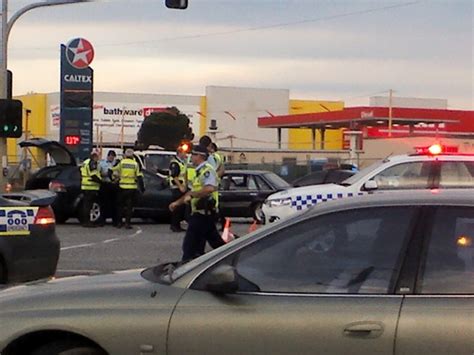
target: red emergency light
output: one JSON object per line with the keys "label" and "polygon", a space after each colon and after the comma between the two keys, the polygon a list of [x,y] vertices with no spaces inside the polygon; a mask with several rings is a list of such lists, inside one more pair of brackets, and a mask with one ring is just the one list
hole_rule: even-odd
{"label": "red emergency light", "polygon": [[416,151],[417,154],[422,155],[432,155],[449,154],[458,153],[458,146],[448,146],[437,143],[430,146],[415,147]]}
{"label": "red emergency light", "polygon": [[76,145],[80,144],[81,140],[80,136],[78,135],[67,135],[69,136],[65,136],[64,140],[66,145]]}

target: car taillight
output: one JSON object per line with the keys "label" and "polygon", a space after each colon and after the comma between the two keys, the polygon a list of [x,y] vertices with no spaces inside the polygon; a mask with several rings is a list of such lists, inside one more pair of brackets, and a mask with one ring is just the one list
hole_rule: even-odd
{"label": "car taillight", "polygon": [[66,187],[62,183],[55,181],[53,181],[49,183],[49,187],[48,187],[50,191],[55,192],[66,192]]}
{"label": "car taillight", "polygon": [[55,216],[53,211],[51,207],[47,206],[49,207],[41,207],[39,208],[34,221],[34,224],[39,225],[47,225],[54,224],[55,222]]}

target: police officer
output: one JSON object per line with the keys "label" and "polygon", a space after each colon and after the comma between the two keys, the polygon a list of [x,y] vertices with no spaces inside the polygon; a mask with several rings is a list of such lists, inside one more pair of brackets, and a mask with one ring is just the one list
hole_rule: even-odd
{"label": "police officer", "polygon": [[219,153],[218,154],[218,149],[217,145],[213,142],[212,142],[209,147],[208,149],[210,153],[215,162],[215,169],[217,173],[219,178],[223,178],[221,177],[225,174],[224,160],[223,156]]}
{"label": "police officer", "polygon": [[217,151],[217,144],[213,143],[210,137],[204,134],[199,141],[199,145],[206,147],[209,154],[208,159],[209,164],[215,169],[220,179],[223,176],[225,171],[223,158]]}
{"label": "police officer", "polygon": [[[169,170],[169,182],[171,189],[173,200],[174,202],[183,196],[187,190],[187,164],[188,166],[187,153],[190,145],[183,144],[178,147],[176,157],[171,160]],[[170,229],[174,232],[181,232],[185,230],[181,228],[180,222],[184,220],[185,206],[181,205],[174,210],[171,215],[171,220]]]}
{"label": "police officer", "polygon": [[213,167],[207,162],[208,154],[206,147],[200,146],[194,146],[192,153],[192,161],[196,169],[196,175],[193,181],[192,190],[188,192],[178,200],[170,204],[169,209],[173,211],[182,204],[187,202],[191,202],[192,213],[188,223],[188,228],[182,246],[183,252],[182,261],[185,262],[204,254],[205,245],[206,241],[214,248],[221,246],[224,242],[217,231],[215,223],[215,215],[218,208],[217,175]]}
{"label": "police officer", "polygon": [[139,188],[142,193],[144,191],[143,174],[138,163],[135,161],[133,149],[128,148],[124,154],[124,158],[116,166],[111,169],[109,173],[118,172],[119,178],[119,186],[120,190],[119,193],[118,216],[117,220],[118,224],[117,227],[120,228],[123,226],[123,218],[125,213],[125,229],[132,229],[131,224],[131,219],[133,211],[133,204]]}
{"label": "police officer", "polygon": [[110,176],[109,172],[118,162],[116,158],[116,154],[114,150],[109,150],[106,159],[101,160],[99,164],[103,184],[102,184],[99,192],[99,196],[101,207],[101,215],[99,223],[101,225],[105,224],[107,216],[112,217],[112,222],[115,227],[118,223],[117,215],[118,195],[119,190],[118,181],[114,180],[113,176]]}
{"label": "police officer", "polygon": [[82,227],[96,227],[91,221],[91,211],[93,204],[98,198],[98,194],[100,187],[102,181],[98,164],[99,156],[97,152],[92,152],[89,158],[84,161],[82,167],[80,168],[81,176],[81,189],[83,194],[82,213]]}

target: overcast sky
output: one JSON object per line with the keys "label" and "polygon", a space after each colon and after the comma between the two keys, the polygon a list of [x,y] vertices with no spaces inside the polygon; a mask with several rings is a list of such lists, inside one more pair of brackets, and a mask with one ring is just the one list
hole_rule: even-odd
{"label": "overcast sky", "polygon": [[[290,98],[345,100],[347,105],[368,104],[368,96],[385,94],[391,88],[397,96],[447,98],[451,108],[473,109],[473,66],[474,12],[472,0],[395,0],[391,1],[379,0],[190,0],[189,8],[184,11],[165,9],[164,0],[111,0],[94,3],[60,6],[34,10],[22,17],[13,28],[9,44],[9,67],[14,73],[14,93],[41,92],[55,92],[59,90],[59,45],[77,37],[84,37],[93,43],[96,56],[92,65],[95,71],[95,91],[184,94],[204,95],[206,85],[261,87],[290,89]],[[8,0],[11,13],[32,1]]]}

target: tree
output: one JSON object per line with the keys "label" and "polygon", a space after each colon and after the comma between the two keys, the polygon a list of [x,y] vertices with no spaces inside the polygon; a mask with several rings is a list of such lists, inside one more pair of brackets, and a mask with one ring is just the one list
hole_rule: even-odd
{"label": "tree", "polygon": [[190,122],[189,118],[175,107],[168,107],[165,111],[153,113],[144,120],[137,134],[136,149],[146,149],[151,145],[157,145],[162,147],[167,150],[176,150],[180,143],[184,140],[192,141],[194,139],[194,135],[190,126]]}

